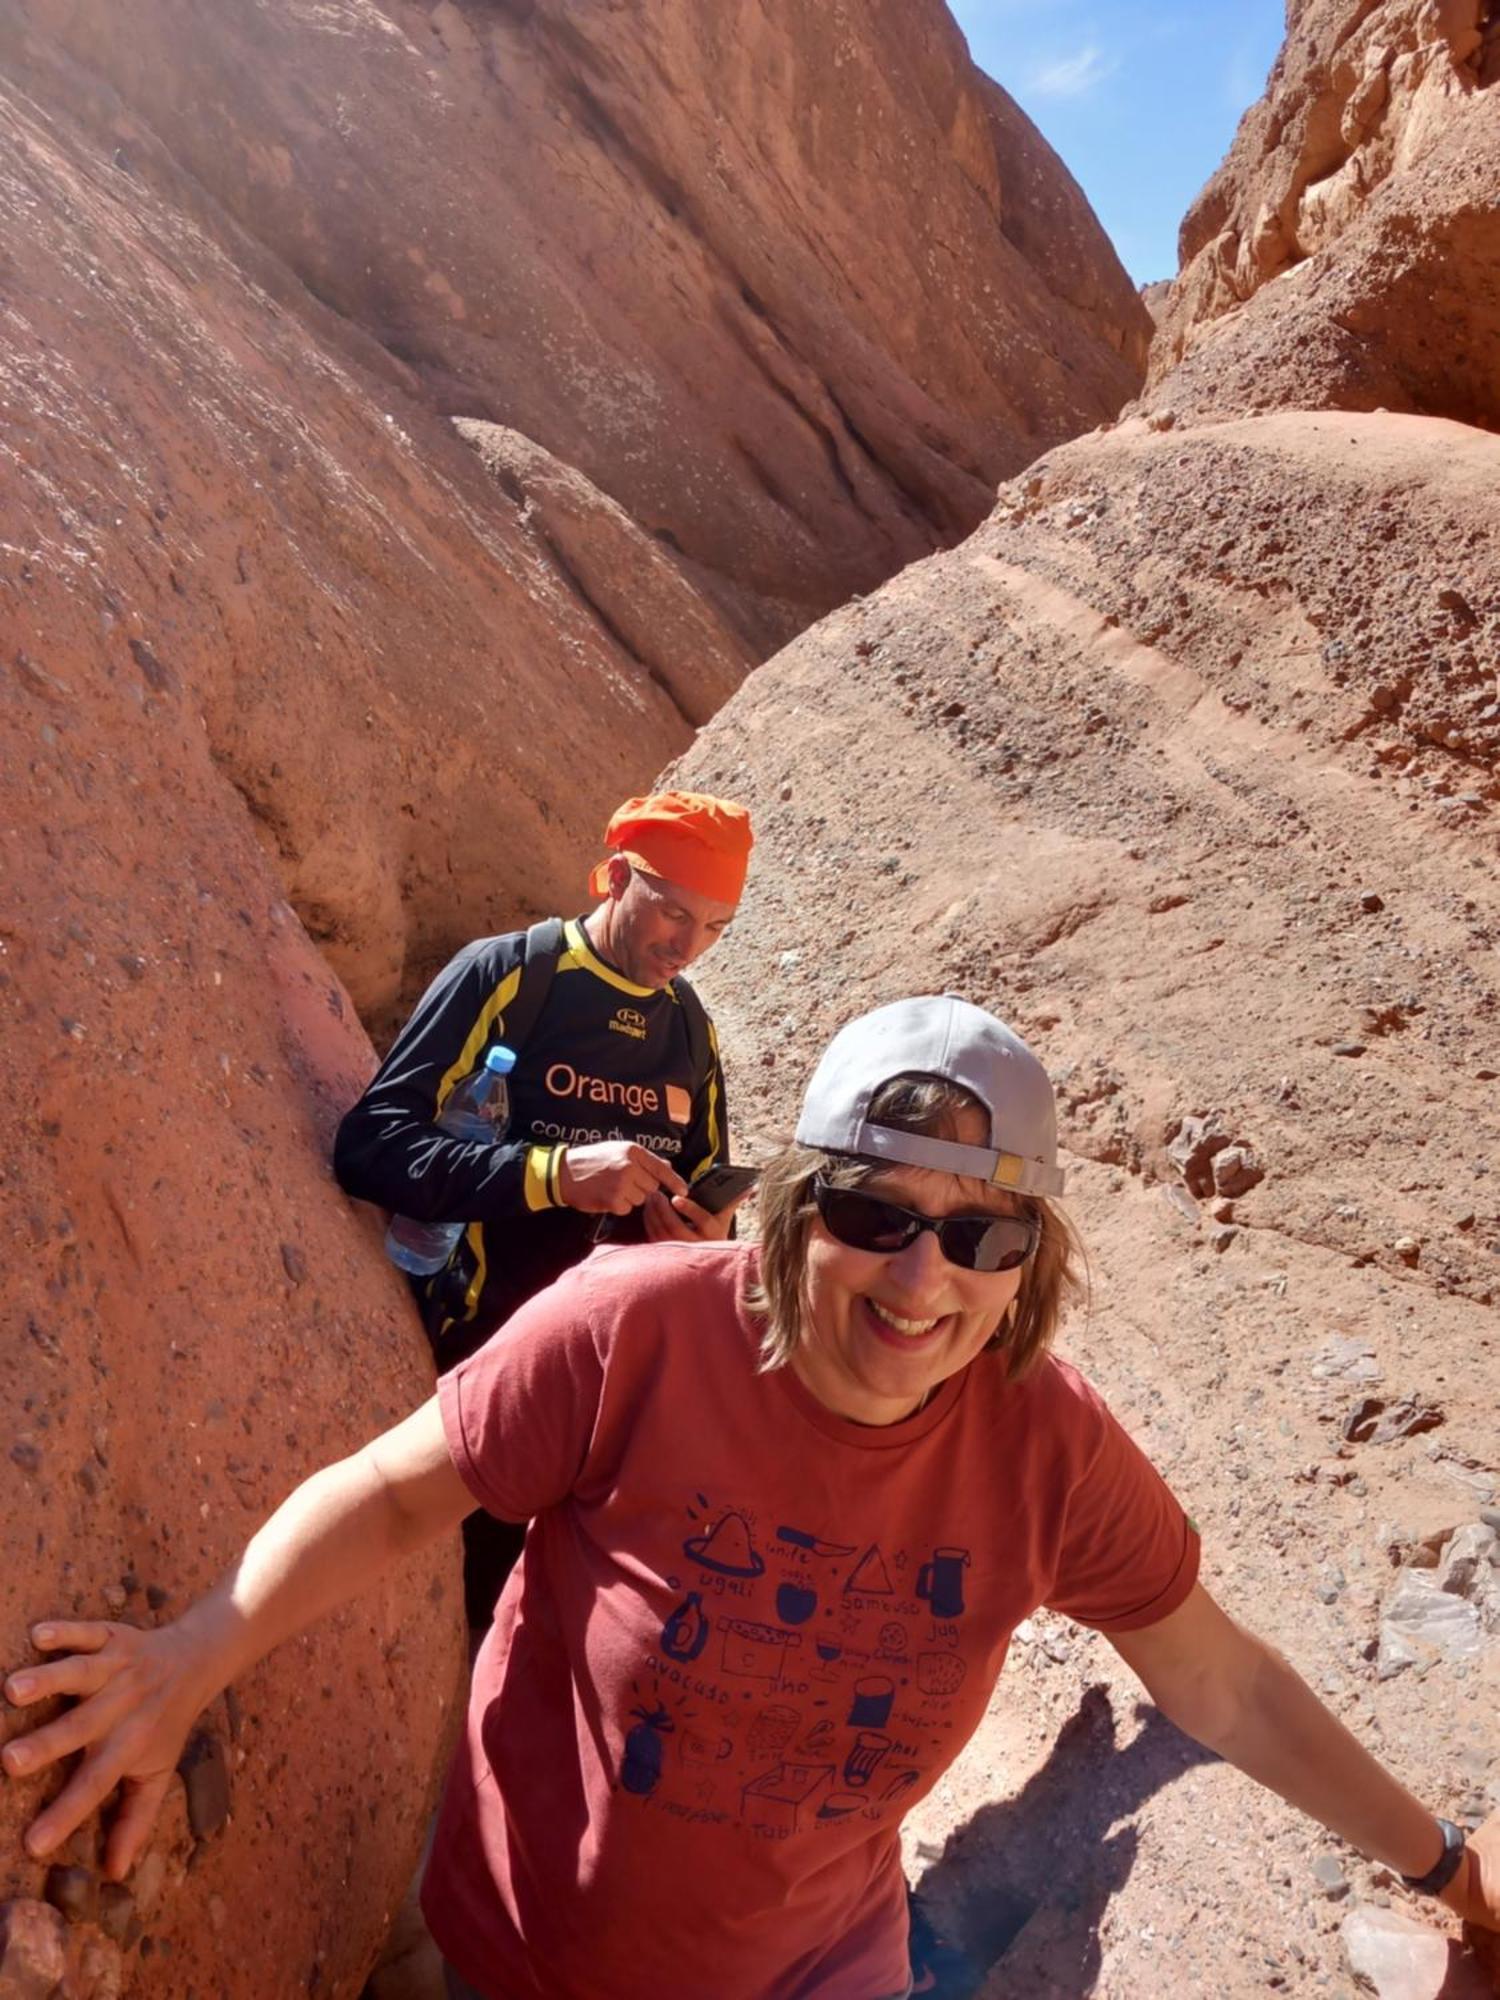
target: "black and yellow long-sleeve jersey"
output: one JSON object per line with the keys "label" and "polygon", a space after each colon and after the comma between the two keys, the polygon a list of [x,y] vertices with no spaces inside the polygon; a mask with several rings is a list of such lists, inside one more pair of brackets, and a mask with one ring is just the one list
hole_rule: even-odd
{"label": "black and yellow long-sleeve jersey", "polygon": [[[563,925],[563,947],[538,1017],[525,1033],[509,1083],[510,1121],[503,1144],[474,1144],[449,1137],[434,1124],[453,1088],[481,1064],[489,1047],[508,1040],[505,1011],[518,1005],[527,932],[475,941],[456,956],[430,986],[366,1091],[339,1125],[334,1170],[345,1192],[420,1220],[469,1223],[446,1268],[418,1284],[428,1329],[444,1367],[473,1349],[513,1310],[589,1253],[599,1219],[562,1206],[557,1175],[564,1147],[622,1138],[653,1150],[689,1181],[727,1155],[723,1079],[711,1023],[707,1023],[705,1073],[696,1075],[687,1007],[676,991],[638,987],[595,954],[579,919]],[[612,1221],[612,1237],[629,1231]]]}

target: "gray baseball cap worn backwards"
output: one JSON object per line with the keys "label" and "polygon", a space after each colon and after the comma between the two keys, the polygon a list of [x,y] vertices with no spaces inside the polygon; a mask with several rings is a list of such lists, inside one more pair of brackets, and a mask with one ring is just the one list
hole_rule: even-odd
{"label": "gray baseball cap worn backwards", "polygon": [[[908,1164],[977,1177],[1014,1191],[1043,1196],[1061,1196],[1066,1176],[1058,1166],[1054,1093],[1045,1069],[1025,1043],[996,1017],[953,995],[906,999],[879,1008],[842,1028],[824,1053],[807,1089],[795,1135],[799,1143],[825,1151]],[[967,1145],[870,1123],[869,1103],[884,1084],[901,1074],[943,1078],[963,1086],[987,1109],[990,1121],[989,1146]]]}

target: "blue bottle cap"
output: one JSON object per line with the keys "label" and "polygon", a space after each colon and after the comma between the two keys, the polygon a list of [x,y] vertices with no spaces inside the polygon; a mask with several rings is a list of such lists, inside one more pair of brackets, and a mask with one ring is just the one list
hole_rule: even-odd
{"label": "blue bottle cap", "polygon": [[486,1054],[484,1067],[489,1073],[502,1076],[509,1074],[516,1064],[517,1056],[513,1050],[504,1045],[496,1044]]}

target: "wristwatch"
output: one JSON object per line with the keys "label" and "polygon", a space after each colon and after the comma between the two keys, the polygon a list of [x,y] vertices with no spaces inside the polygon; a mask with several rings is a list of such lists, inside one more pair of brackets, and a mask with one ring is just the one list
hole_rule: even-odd
{"label": "wristwatch", "polygon": [[1446,1819],[1438,1817],[1435,1822],[1443,1838],[1443,1851],[1434,1866],[1421,1877],[1402,1876],[1403,1884],[1413,1892],[1437,1896],[1450,1882],[1458,1870],[1464,1854],[1466,1837],[1463,1829]]}

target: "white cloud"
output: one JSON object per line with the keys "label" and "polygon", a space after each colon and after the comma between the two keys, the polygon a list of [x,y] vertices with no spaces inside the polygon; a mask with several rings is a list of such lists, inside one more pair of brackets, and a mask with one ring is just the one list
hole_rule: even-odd
{"label": "white cloud", "polygon": [[1031,95],[1049,97],[1077,97],[1087,94],[1112,75],[1118,66],[1118,59],[1108,58],[1097,44],[1089,43],[1073,54],[1042,65],[1031,73],[1028,88]]}

